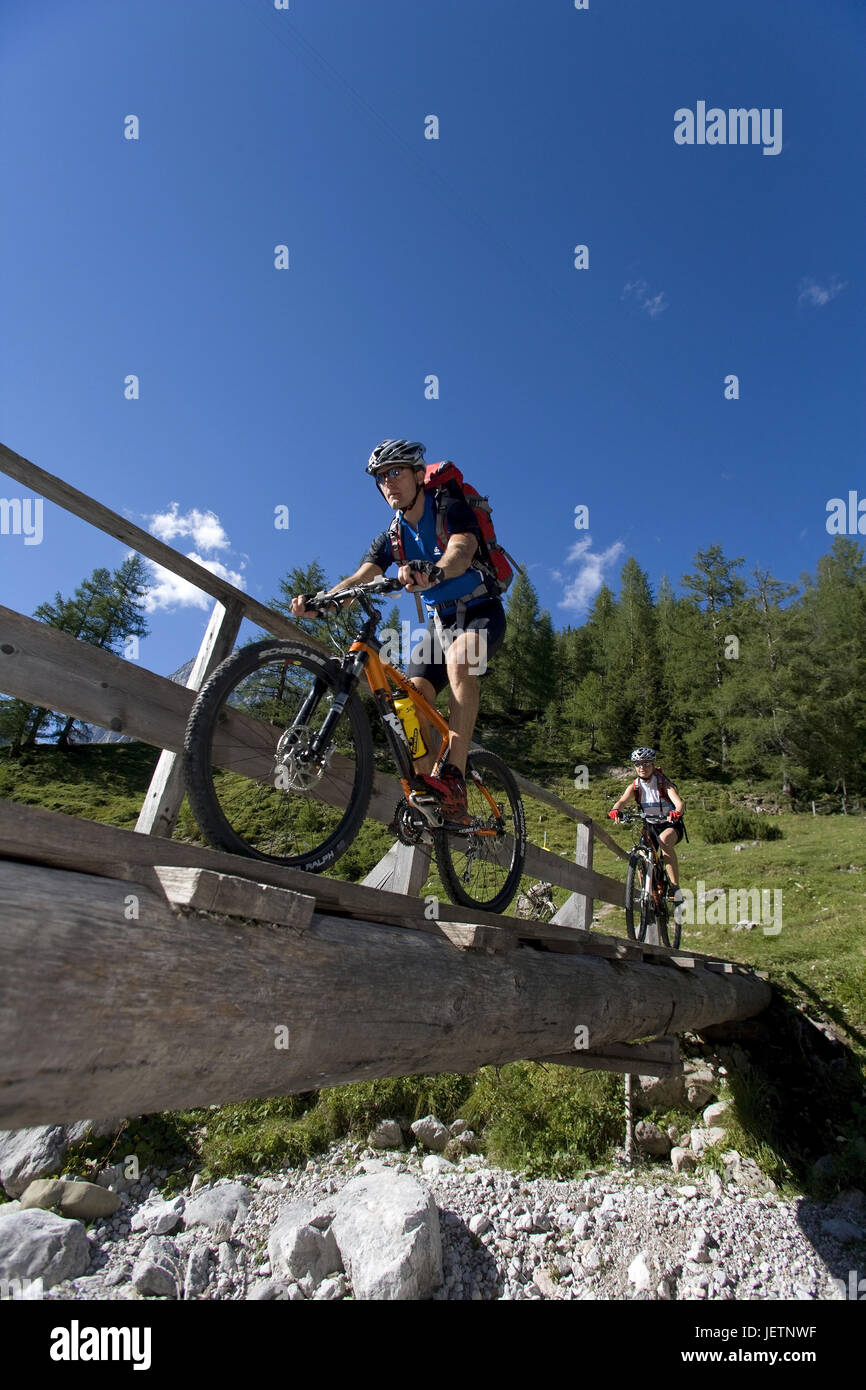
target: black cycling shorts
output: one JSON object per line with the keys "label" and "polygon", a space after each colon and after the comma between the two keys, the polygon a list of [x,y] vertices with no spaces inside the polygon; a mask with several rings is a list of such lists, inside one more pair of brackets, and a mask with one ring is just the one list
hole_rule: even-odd
{"label": "black cycling shorts", "polygon": [[654,823],[647,826],[648,830],[656,836],[668,829],[674,829],[676,833],[675,845],[679,843],[683,838],[684,830],[682,820],[673,821],[667,820],[668,821]]}
{"label": "black cycling shorts", "polygon": [[[505,636],[506,620],[503,606],[499,598],[473,603],[462,613],[463,621],[457,624],[455,612],[442,614],[442,623],[446,633],[456,634],[460,631],[478,630],[487,632],[486,662],[501,648]],[[448,682],[448,677],[443,650],[432,616],[428,620],[425,631],[426,638],[422,643],[424,650],[416,655],[413,649],[412,658],[404,669],[408,678],[419,677],[429,681],[438,695]]]}

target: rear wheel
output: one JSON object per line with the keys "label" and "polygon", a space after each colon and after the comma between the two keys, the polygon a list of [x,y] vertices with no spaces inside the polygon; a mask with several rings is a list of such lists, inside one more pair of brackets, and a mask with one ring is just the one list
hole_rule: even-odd
{"label": "rear wheel", "polygon": [[373,778],[373,753],[369,725],[356,692],[346,702],[327,747],[316,756],[312,744],[340,691],[341,673],[338,663],[301,644],[270,639],[245,647],[220,665],[197,696],[187,727],[184,745],[184,774],[190,803],[202,832],[217,846],[230,852],[315,872],[325,870],[343,854],[357,834],[369,804]]}
{"label": "rear wheel", "polygon": [[512,773],[500,758],[486,751],[473,751],[468,755],[466,778],[468,811],[473,823],[465,832],[439,831],[435,833],[436,860],[444,886],[453,903],[493,912],[502,912],[512,900],[520,882],[526,850],[525,816],[521,797]]}

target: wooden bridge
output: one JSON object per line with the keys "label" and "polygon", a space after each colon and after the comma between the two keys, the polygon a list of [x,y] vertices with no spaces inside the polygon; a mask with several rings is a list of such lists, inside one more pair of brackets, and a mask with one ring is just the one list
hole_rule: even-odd
{"label": "wooden bridge", "polygon": [[[359,885],[246,859],[172,839],[183,790],[178,756],[195,691],[232,648],[245,615],[272,635],[323,647],[292,623],[68,484],[0,445],[0,468],[28,490],[65,508],[210,594],[216,607],[186,688],[12,610],[0,606],[0,689],[20,699],[126,734],[163,750],[135,832],[0,800],[0,1128],[236,1101],[402,1074],[460,1071],[522,1059],[645,1074],[664,1074],[679,1065],[675,1033],[753,1016],[770,1002],[766,978],[736,963],[590,931],[594,899],[623,906],[624,883],[592,867],[596,840],[624,861],[622,848],[584,812],[519,776],[521,790],[577,823],[574,862],[529,844],[525,872],[569,889],[571,897],[547,925],[440,904],[431,920],[420,894],[429,870],[429,849],[395,844]],[[396,778],[376,774],[368,816],[388,825],[402,791]]]}

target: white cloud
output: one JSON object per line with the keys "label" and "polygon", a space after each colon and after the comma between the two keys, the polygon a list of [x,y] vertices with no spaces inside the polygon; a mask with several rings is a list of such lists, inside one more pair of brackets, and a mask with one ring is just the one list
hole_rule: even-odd
{"label": "white cloud", "polygon": [[798,305],[806,304],[816,307],[822,307],[838,295],[848,282],[840,282],[837,276],[833,276],[828,285],[821,285],[814,278],[806,277],[799,283]]}
{"label": "white cloud", "polygon": [[179,538],[190,537],[197,549],[206,551],[229,549],[229,541],[221,522],[215,513],[194,508],[183,514],[179,512],[178,503],[172,502],[168,511],[152,515],[148,528],[152,534],[169,544]]}
{"label": "white cloud", "polygon": [[621,300],[633,295],[641,308],[654,318],[668,307],[663,291],[652,296],[646,280],[641,280],[626,282],[621,295]]}
{"label": "white cloud", "polygon": [[[152,586],[145,597],[144,604],[145,612],[172,611],[178,608],[196,608],[209,611],[215,601],[213,596],[201,590],[185,579],[152,561],[147,561],[152,577]],[[242,573],[230,569],[218,561],[203,558],[193,551],[187,557],[238,588],[245,589],[246,583]]]}
{"label": "white cloud", "polygon": [[604,551],[593,552],[591,537],[587,536],[582,538],[573,545],[567,557],[567,563],[579,562],[580,567],[575,577],[566,583],[562,598],[558,603],[558,607],[577,612],[584,611],[605,581],[605,572],[619,560],[625,549],[623,542],[616,541]]}
{"label": "white cloud", "polygon": [[[229,539],[219,518],[213,511],[202,511],[195,507],[182,514],[176,501],[165,511],[148,517],[148,531],[169,545],[183,538],[191,538],[195,549],[186,552],[188,558],[238,588],[245,589],[246,585],[242,572],[245,562],[240,560],[240,570],[233,570],[219,560],[204,557],[199,551],[231,551]],[[153,561],[148,560],[152,583],[144,602],[145,612],[170,611],[180,608],[211,609],[214,598],[185,579]]]}

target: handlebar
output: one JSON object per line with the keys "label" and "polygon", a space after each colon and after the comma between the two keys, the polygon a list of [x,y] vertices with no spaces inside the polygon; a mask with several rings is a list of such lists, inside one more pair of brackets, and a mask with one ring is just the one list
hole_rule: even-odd
{"label": "handlebar", "polygon": [[322,613],[342,608],[347,599],[352,600],[358,599],[367,612],[371,611],[368,595],[383,595],[403,590],[403,585],[398,579],[381,576],[368,583],[341,590],[333,594],[321,592],[311,597],[307,596],[306,608]]}
{"label": "handlebar", "polygon": [[633,812],[627,812],[619,811],[616,823],[621,824],[627,824],[634,821],[642,820],[648,823],[662,823],[668,819],[668,815],[653,815],[643,811]]}

